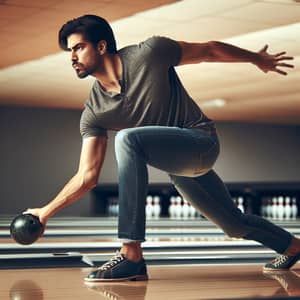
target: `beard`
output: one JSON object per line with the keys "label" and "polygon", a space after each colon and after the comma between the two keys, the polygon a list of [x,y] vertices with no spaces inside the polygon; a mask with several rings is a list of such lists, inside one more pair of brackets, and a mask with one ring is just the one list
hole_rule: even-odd
{"label": "beard", "polygon": [[74,68],[78,78],[82,79],[88,76],[93,74],[95,72],[96,68],[94,67],[87,67],[80,63],[75,63],[77,64],[73,64],[73,68]]}
{"label": "beard", "polygon": [[76,72],[78,78],[82,79],[88,76],[89,74],[90,76],[90,72],[80,64],[76,64],[75,68],[75,72]]}
{"label": "beard", "polygon": [[88,76],[89,75],[90,75],[87,71],[83,70],[76,70],[77,77],[81,79],[82,79]]}

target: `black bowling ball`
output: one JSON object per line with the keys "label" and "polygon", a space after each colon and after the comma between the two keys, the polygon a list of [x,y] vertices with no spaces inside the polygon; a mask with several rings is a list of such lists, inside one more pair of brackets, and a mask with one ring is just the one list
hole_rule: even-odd
{"label": "black bowling ball", "polygon": [[13,219],[13,220],[10,226],[10,231],[11,235],[16,242],[20,244],[27,245],[34,243],[40,236],[42,234],[43,230],[43,225],[40,223],[39,218],[31,214],[22,214],[17,216]]}

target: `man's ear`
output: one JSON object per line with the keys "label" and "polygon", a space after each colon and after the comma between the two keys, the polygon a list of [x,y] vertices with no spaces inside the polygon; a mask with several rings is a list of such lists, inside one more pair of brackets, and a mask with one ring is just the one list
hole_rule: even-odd
{"label": "man's ear", "polygon": [[105,53],[106,53],[107,49],[107,42],[104,40],[102,40],[98,42],[97,48],[101,56],[102,55]]}

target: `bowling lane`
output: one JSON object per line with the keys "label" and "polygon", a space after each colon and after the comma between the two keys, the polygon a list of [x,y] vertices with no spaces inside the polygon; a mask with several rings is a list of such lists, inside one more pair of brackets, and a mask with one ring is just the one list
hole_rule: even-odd
{"label": "bowling lane", "polygon": [[[145,299],[154,300],[163,298],[168,299],[269,299],[276,297],[287,299],[300,296],[300,264],[298,263],[290,272],[262,273],[262,267],[264,263],[274,257],[275,253],[254,242],[228,238],[218,228],[206,221],[196,222],[184,222],[180,227],[177,221],[164,220],[160,223],[153,221],[149,222],[147,233],[148,237],[144,247],[145,258],[148,264],[150,278],[149,282],[106,283],[90,285],[84,284],[83,278],[92,270],[91,265],[100,265],[109,258],[120,245],[115,235],[116,231],[114,219],[101,219],[99,224],[96,219],[75,219],[73,223],[69,218],[54,218],[47,228],[46,235],[33,245],[25,246],[18,245],[9,238],[8,226],[9,218],[0,223],[0,237],[1,265],[6,258],[13,262],[0,270],[0,299],[104,299]],[[299,223],[286,221],[283,225],[298,235],[299,229]]]}
{"label": "bowling lane", "polygon": [[[0,258],[0,268],[3,269],[33,267],[31,268],[52,267],[75,267],[100,265],[110,259],[112,255],[120,246],[120,242],[89,242],[89,243],[82,241],[72,242],[62,240],[50,243],[45,243],[40,241],[30,246],[23,246],[15,244],[0,244],[1,253]],[[242,262],[247,263],[264,263],[274,257],[275,253],[271,250],[265,249],[258,245],[254,245],[247,247],[242,240],[232,241],[213,241],[215,242],[196,240],[191,241],[181,240],[176,240],[162,241],[157,239],[154,241],[148,241],[143,244],[144,254],[148,262],[152,264],[192,264],[199,263],[206,264],[223,263],[229,261],[233,264]]]}
{"label": "bowling lane", "polygon": [[[109,259],[114,252],[121,246],[116,236],[116,218],[110,218],[63,218],[52,218],[48,225],[44,237],[34,244],[27,246],[17,245],[9,236],[9,223],[11,219],[7,218],[1,218],[0,227],[0,260],[1,268],[31,267],[50,267],[52,262],[52,267],[66,266],[71,267],[77,267],[99,265]],[[204,264],[223,263],[228,260],[233,264],[242,263],[265,263],[275,256],[274,252],[253,241],[228,238],[222,231],[206,220],[184,220],[180,222],[168,219],[147,220],[147,241],[143,244],[145,256],[151,264],[191,264],[200,263]],[[300,231],[299,222],[284,222],[280,224],[298,236]]]}
{"label": "bowling lane", "polygon": [[233,265],[224,264],[210,266],[204,265],[172,266],[148,266],[150,280],[141,282],[126,282],[85,284],[83,278],[93,269],[87,268],[70,268],[27,270],[0,270],[0,299],[29,299],[40,300],[44,299],[85,300],[115,299],[146,300],[169,299],[175,300],[214,299],[272,299],[280,297],[280,299],[293,299],[300,296],[300,268],[290,272],[280,272],[265,274],[261,272],[261,266],[255,265]]}

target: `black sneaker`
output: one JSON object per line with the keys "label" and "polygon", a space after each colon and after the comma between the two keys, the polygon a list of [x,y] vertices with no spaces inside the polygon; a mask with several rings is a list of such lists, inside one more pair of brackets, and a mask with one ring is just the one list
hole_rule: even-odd
{"label": "black sneaker", "polygon": [[280,255],[275,258],[272,262],[266,264],[263,269],[265,271],[278,271],[289,270],[300,258],[300,253],[298,253],[298,254],[294,256]]}
{"label": "black sneaker", "polygon": [[117,252],[116,255],[107,262],[97,269],[89,274],[84,281],[93,282],[113,281],[140,280],[148,280],[147,270],[144,258],[137,263],[129,260],[121,253]]}

